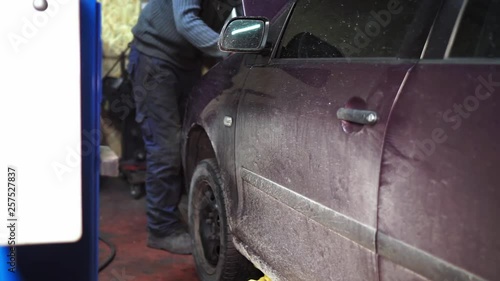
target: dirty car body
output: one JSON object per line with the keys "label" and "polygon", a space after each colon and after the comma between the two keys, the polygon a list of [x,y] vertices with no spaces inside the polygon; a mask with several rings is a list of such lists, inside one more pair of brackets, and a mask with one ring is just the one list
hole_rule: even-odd
{"label": "dirty car body", "polygon": [[500,22],[495,15],[500,13],[499,0],[443,1],[383,1],[299,0],[286,3],[270,21],[264,48],[259,52],[234,54],[208,72],[191,95],[184,125],[183,162],[187,184],[196,166],[202,159],[215,158],[220,168],[227,216],[234,243],[240,252],[274,280],[500,280],[500,225],[499,134],[500,70]]}

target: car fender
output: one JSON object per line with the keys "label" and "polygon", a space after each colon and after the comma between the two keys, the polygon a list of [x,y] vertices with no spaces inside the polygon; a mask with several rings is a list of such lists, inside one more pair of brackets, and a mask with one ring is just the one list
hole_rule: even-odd
{"label": "car fender", "polygon": [[238,200],[236,185],[234,153],[235,135],[238,101],[241,95],[243,85],[249,69],[243,62],[244,55],[234,54],[217,64],[205,74],[193,89],[188,99],[184,121],[182,137],[182,159],[185,177],[186,187],[189,187],[193,171],[199,161],[208,158],[215,158],[219,166],[223,182],[224,195],[228,217],[229,227],[231,228]]}

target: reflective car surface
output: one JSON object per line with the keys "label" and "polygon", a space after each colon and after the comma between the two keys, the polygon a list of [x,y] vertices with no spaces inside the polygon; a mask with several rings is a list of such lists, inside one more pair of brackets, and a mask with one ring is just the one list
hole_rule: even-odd
{"label": "reflective car surface", "polygon": [[500,121],[498,117],[500,97],[500,0],[426,1],[297,0],[285,3],[271,19],[254,14],[232,19],[221,33],[220,48],[234,53],[207,73],[191,95],[184,125],[183,162],[189,196],[189,222],[195,248],[194,256],[201,280],[246,280],[260,276],[254,265],[275,280],[500,280],[500,198],[499,161]]}

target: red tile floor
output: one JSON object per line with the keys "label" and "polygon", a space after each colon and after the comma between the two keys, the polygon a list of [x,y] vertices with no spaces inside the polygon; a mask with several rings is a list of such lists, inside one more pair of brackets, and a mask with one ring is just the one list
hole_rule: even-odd
{"label": "red tile floor", "polygon": [[[146,228],[145,199],[134,200],[130,195],[128,185],[122,179],[114,178],[104,178],[101,184],[100,197],[100,234],[116,246],[116,255],[112,263],[99,273],[99,281],[198,281],[192,256],[174,255],[164,251],[156,250],[146,247],[147,232]],[[99,246],[99,259],[102,263],[110,253],[106,244],[100,241]]]}

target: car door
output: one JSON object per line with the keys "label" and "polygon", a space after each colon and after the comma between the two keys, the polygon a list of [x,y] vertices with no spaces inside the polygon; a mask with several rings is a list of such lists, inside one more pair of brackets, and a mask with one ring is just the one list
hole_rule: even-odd
{"label": "car door", "polygon": [[[471,0],[467,1],[449,1],[439,20],[441,26],[433,31],[433,39],[429,41],[429,51],[415,68],[403,87],[400,97],[394,107],[387,130],[387,141],[383,155],[380,194],[378,247],[380,256],[381,280],[500,280],[500,228],[498,216],[500,212],[500,181],[498,176],[500,153],[498,145],[500,139],[498,114],[500,101],[500,0]],[[448,19],[444,14],[455,15]]]}
{"label": "car door", "polygon": [[283,280],[377,280],[376,232],[379,177],[382,149],[388,117],[403,80],[420,56],[437,9],[439,5],[438,1],[384,1],[300,0],[296,3],[282,37],[265,64],[253,65],[246,80],[236,123],[236,159],[239,199],[238,221],[232,232],[248,247],[247,252],[258,257],[261,265]]}

